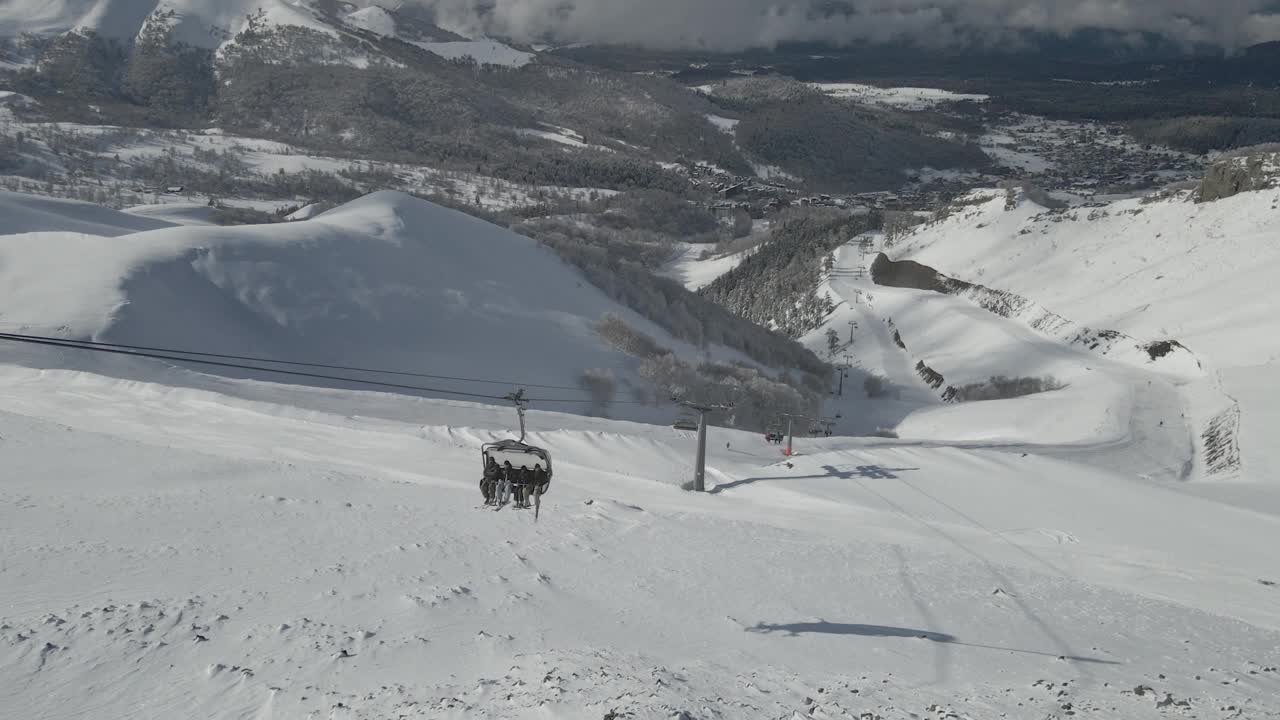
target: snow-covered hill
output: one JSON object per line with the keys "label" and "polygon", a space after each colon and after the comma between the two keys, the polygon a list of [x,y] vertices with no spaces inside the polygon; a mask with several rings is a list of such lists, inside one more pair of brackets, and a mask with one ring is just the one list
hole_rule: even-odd
{"label": "snow-covered hill", "polygon": [[[567,387],[537,391],[536,395],[591,409],[579,384],[586,369],[612,375],[628,401],[627,385],[650,386],[636,374],[639,361],[614,349],[598,336],[593,326],[608,312],[678,353],[697,357],[702,355],[630,310],[614,303],[548,250],[523,237],[471,217],[396,192],[375,193],[304,222],[244,227],[174,226],[118,237],[129,223],[140,229],[167,225],[157,220],[88,206],[10,194],[0,198],[20,209],[19,219],[50,207],[62,210],[60,224],[24,220],[18,231],[50,227],[59,230],[0,236],[0,320],[7,329],[141,345],[399,370],[496,381],[491,383],[440,381],[417,383],[441,389],[501,396],[519,383]],[[671,410],[629,405],[623,416],[670,422]]]}
{"label": "snow-covered hill", "polygon": [[[1277,426],[1280,321],[1267,298],[1280,261],[1275,239],[1280,191],[1264,190],[1200,204],[1184,193],[1053,212],[1014,192],[980,192],[942,219],[926,224],[884,252],[898,260],[912,260],[969,285],[951,284],[952,293],[880,285],[854,272],[874,258],[848,246],[823,290],[844,301],[826,326],[805,339],[814,351],[825,352],[827,326],[847,334],[849,321],[860,323],[855,344],[838,352],[851,354],[859,382],[865,374],[881,377],[889,391],[865,410],[837,403],[866,432],[876,426],[894,430],[901,438],[1019,447],[1165,481],[1209,480],[1191,485],[1192,491],[1247,507],[1280,509],[1280,458],[1271,439]],[[1049,392],[983,402],[947,403],[958,392],[1000,376],[1033,380]]]}
{"label": "snow-covered hill", "polygon": [[0,39],[25,35],[54,36],[73,31],[92,31],[104,37],[125,41],[136,39],[150,23],[164,23],[172,41],[205,48],[222,48],[247,28],[300,27],[336,38],[353,30],[404,40],[448,59],[471,58],[481,64],[520,66],[532,61],[533,55],[489,39],[468,40],[425,22],[413,8],[402,8],[403,3],[369,0],[327,4],[316,0],[52,0],[10,0],[0,5]]}
{"label": "snow-covered hill", "polygon": [[0,235],[42,231],[61,231],[79,233],[88,233],[109,237],[173,226],[168,222],[158,218],[121,213],[89,203],[49,198],[5,191],[0,191]]}
{"label": "snow-covered hill", "polygon": [[909,257],[961,279],[1024,295],[1076,322],[1113,329],[1141,338],[1178,340],[1218,367],[1263,363],[1280,353],[1280,337],[1258,331],[1277,321],[1258,298],[1280,262],[1280,248],[1274,242],[1280,191],[1246,193],[1214,202],[1192,203],[1185,194],[1157,201],[1134,199],[1097,207],[1050,211],[1020,197],[1009,211],[1004,193],[996,193],[939,223],[929,225],[895,249],[895,255]]}
{"label": "snow-covered hill", "polygon": [[200,47],[217,48],[247,27],[251,15],[259,14],[267,24],[301,26],[328,33],[334,32],[320,17],[313,3],[282,0],[55,0],[12,0],[0,6],[0,37],[15,37],[24,33],[55,35],[79,29],[93,31],[106,37],[129,41],[137,37],[149,19],[172,14],[171,23],[175,40]]}
{"label": "snow-covered hill", "polygon": [[[1184,194],[1156,201],[1130,200],[1103,207],[1050,212],[1024,200],[1006,212],[1004,197],[990,199],[909,239],[902,252],[949,274],[1027,297],[1074,322],[1151,341],[1174,340],[1189,349],[1203,369],[1203,378],[1185,378],[1177,382],[1197,449],[1197,462],[1209,464],[1216,475],[1272,484],[1280,465],[1271,437],[1280,400],[1275,380],[1280,349],[1280,322],[1266,298],[1280,264],[1280,251],[1274,243],[1280,192],[1268,189],[1205,203],[1194,203]],[[1214,466],[1215,454],[1226,452],[1225,461]]]}

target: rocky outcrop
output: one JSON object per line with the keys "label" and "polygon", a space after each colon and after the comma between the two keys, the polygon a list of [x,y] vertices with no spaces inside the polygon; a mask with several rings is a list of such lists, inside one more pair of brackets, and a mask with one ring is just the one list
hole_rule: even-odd
{"label": "rocky outcrop", "polygon": [[[946,385],[945,377],[927,364],[922,360],[918,360],[915,370],[925,384],[935,390],[941,390],[941,401],[949,403],[954,401],[959,391],[954,386]],[[885,322],[892,331],[895,344],[910,356],[910,352],[895,324],[891,318],[885,318]]]}
{"label": "rocky outcrop", "polygon": [[1280,146],[1268,146],[1264,148],[1243,151],[1219,158],[1210,167],[1201,185],[1200,192],[1200,202],[1210,202],[1234,196],[1241,193],[1280,187]]}
{"label": "rocky outcrop", "polygon": [[1206,472],[1210,475],[1233,475],[1239,472],[1241,465],[1241,456],[1239,442],[1240,408],[1234,404],[1210,420],[1201,436],[1204,445]]}

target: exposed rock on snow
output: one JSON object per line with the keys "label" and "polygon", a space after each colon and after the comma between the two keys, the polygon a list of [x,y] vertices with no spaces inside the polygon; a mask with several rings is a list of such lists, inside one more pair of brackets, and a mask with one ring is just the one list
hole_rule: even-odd
{"label": "exposed rock on snow", "polygon": [[1267,150],[1245,151],[1241,154],[1233,153],[1227,157],[1216,161],[1211,165],[1201,186],[1200,199],[1205,202],[1214,201],[1234,196],[1241,193],[1280,187],[1280,148]]}

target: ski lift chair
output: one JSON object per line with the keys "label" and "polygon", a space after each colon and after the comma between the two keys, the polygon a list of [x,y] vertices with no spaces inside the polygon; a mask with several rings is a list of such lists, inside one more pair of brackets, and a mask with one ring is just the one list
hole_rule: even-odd
{"label": "ski lift chair", "polygon": [[[531,468],[536,464],[541,464],[546,471],[547,479],[545,484],[535,489],[533,494],[535,506],[535,520],[540,512],[540,498],[549,488],[552,477],[552,461],[550,453],[545,449],[533,446],[520,441],[509,439],[482,445],[482,468],[486,467],[491,458],[501,467],[506,462],[510,462],[513,468],[524,466]],[[504,487],[500,493],[504,496],[512,491],[511,487]]]}
{"label": "ski lift chair", "polygon": [[765,437],[768,442],[777,443],[781,441],[783,434],[781,427],[775,424],[772,424],[767,428]]}
{"label": "ski lift chair", "polygon": [[698,420],[693,416],[688,413],[677,418],[673,424],[673,428],[679,430],[696,431],[698,428]]}

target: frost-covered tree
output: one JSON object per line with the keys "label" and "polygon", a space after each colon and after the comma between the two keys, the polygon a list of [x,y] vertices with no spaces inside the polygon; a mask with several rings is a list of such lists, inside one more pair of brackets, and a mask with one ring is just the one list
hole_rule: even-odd
{"label": "frost-covered tree", "polygon": [[826,343],[829,357],[833,359],[839,350],[841,345],[840,336],[834,328],[828,328],[825,335]]}
{"label": "frost-covered tree", "polygon": [[878,228],[881,221],[878,213],[851,213],[837,209],[790,209],[775,220],[769,238],[737,266],[700,291],[703,296],[756,324],[773,328],[791,337],[798,337],[820,326],[836,307],[829,295],[818,293],[825,260],[837,248],[863,233]]}

